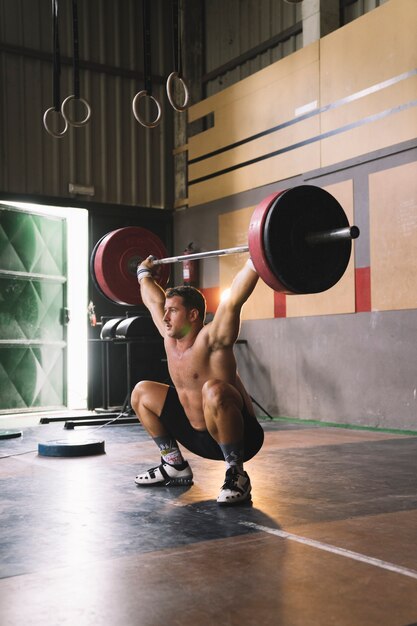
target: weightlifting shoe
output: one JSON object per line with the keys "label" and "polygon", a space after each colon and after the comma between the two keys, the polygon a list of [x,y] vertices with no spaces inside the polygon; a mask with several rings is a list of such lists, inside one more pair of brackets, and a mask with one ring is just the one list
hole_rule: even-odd
{"label": "weightlifting shoe", "polygon": [[135,483],[140,486],[178,486],[191,485],[193,482],[193,473],[187,461],[186,461],[180,466],[173,466],[163,462],[158,466],[151,468],[144,473],[136,476]]}
{"label": "weightlifting shoe", "polygon": [[246,472],[240,472],[236,466],[231,466],[226,472],[226,477],[217,500],[218,505],[235,505],[250,500],[251,496],[251,485],[249,477]]}

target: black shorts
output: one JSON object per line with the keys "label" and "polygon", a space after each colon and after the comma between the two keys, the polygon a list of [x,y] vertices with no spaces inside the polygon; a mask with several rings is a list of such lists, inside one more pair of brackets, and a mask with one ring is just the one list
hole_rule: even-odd
{"label": "black shorts", "polygon": [[[163,409],[159,419],[166,429],[168,433],[186,448],[193,453],[202,457],[215,460],[225,460],[221,449],[217,442],[213,439],[207,430],[203,431],[195,430],[191,425],[180,402],[175,388],[171,385],[168,391]],[[264,432],[261,426],[255,417],[249,414],[245,406],[242,412],[244,424],[244,461],[251,459],[259,451],[262,446],[264,438]]]}

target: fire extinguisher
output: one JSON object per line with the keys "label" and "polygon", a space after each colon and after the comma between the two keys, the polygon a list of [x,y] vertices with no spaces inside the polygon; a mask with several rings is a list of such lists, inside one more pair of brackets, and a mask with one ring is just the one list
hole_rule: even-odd
{"label": "fire extinguisher", "polygon": [[[198,286],[198,262],[195,260],[186,260],[182,262],[183,268],[183,281],[184,285]],[[194,253],[193,242],[190,242],[184,251],[182,255],[186,255]]]}

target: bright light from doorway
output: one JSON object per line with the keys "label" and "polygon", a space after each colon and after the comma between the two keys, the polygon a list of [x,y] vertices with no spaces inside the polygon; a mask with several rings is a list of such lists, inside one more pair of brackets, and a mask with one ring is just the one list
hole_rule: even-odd
{"label": "bright light from doorway", "polygon": [[67,329],[67,404],[69,409],[85,409],[87,405],[87,332],[88,274],[89,261],[88,256],[88,211],[84,209],[49,206],[7,201],[7,205],[11,205],[28,212],[66,218],[67,230],[67,306],[69,310],[70,319]]}

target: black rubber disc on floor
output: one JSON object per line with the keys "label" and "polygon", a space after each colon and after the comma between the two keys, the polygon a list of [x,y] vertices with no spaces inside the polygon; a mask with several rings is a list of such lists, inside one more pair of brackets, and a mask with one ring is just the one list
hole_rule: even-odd
{"label": "black rubber disc on floor", "polygon": [[0,440],[6,439],[17,438],[21,436],[22,436],[22,431],[12,430],[0,430]]}
{"label": "black rubber disc on floor", "polygon": [[95,440],[87,440],[76,442],[68,440],[56,440],[38,444],[38,454],[43,456],[58,457],[78,457],[83,456],[96,455],[105,453],[105,444],[104,440],[99,441]]}

